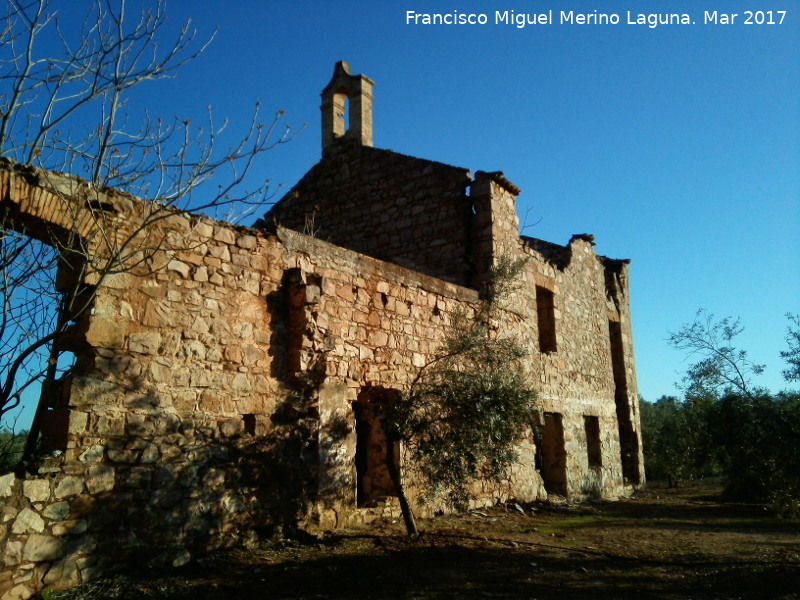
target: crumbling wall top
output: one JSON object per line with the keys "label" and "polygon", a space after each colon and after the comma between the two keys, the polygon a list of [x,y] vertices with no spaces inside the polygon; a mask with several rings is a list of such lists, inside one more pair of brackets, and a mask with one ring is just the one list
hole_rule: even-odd
{"label": "crumbling wall top", "polygon": [[475,183],[480,183],[484,181],[491,181],[499,185],[514,196],[518,196],[520,194],[521,190],[504,176],[504,172],[500,171],[491,172],[477,171],[475,175]]}

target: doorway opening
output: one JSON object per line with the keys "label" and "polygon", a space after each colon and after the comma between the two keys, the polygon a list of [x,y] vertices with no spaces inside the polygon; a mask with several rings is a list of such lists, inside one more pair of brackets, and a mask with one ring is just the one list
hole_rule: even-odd
{"label": "doorway opening", "polygon": [[[387,466],[388,441],[381,425],[382,414],[386,405],[399,400],[399,394],[394,390],[377,387],[367,387],[362,390],[353,405],[356,435],[355,469],[356,473],[356,503],[359,508],[367,508],[376,506],[388,497],[397,496],[396,488]],[[400,470],[400,448],[398,442],[394,442],[391,450],[396,470]]]}
{"label": "doorway opening", "polygon": [[538,424],[541,432],[540,445],[540,451],[536,453],[540,456],[541,474],[546,491],[550,494],[567,496],[567,488],[566,455],[563,430],[563,416],[558,413],[544,413],[543,422]]}

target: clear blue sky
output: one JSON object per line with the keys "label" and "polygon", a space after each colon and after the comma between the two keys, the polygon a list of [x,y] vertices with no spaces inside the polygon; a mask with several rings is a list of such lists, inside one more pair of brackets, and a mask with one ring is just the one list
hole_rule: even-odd
{"label": "clear blue sky", "polygon": [[[500,170],[522,190],[517,211],[531,224],[523,233],[564,245],[574,233],[594,233],[599,254],[631,260],[631,300],[640,393],[649,401],[671,393],[688,363],[664,341],[702,307],[719,316],[739,316],[746,329],[739,342],[755,361],[768,365],[759,383],[774,390],[785,388],[778,351],[785,348],[786,312],[800,312],[800,0],[731,2],[532,0],[525,1],[300,1],[230,0],[212,3],[194,0],[167,0],[171,25],[190,19],[202,37],[218,29],[215,41],[201,58],[184,68],[176,79],[148,86],[145,99],[153,113],[202,120],[207,104],[218,118],[229,117],[232,129],[244,128],[256,99],[266,111],[285,110],[288,123],[307,126],[293,142],[272,152],[261,176],[290,188],[320,157],[319,94],[330,78],[336,61],[343,60],[375,81],[374,134],[375,146],[475,170]],[[408,25],[407,12],[486,13],[487,25]],[[556,23],[520,27],[494,23],[496,11],[553,12]],[[688,13],[694,24],[649,26],[627,24],[627,13]],[[619,25],[558,24],[561,11],[618,13]],[[703,24],[705,11],[722,9],[738,14],[733,25]],[[746,11],[768,11],[783,24],[745,25]]]}

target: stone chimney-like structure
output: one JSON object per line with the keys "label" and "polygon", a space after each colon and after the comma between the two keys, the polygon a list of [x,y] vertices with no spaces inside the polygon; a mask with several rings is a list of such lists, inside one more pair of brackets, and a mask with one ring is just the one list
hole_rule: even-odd
{"label": "stone chimney-like structure", "polygon": [[[372,90],[374,82],[364,75],[351,75],[348,63],[340,60],[335,67],[333,77],[322,92],[322,142],[323,152],[329,149],[337,139],[342,138],[353,140],[360,145],[373,147],[372,114]],[[349,124],[345,121],[346,114]]]}

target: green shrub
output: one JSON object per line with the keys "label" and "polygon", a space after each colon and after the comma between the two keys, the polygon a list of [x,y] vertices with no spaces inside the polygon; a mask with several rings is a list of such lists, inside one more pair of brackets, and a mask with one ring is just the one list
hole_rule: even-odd
{"label": "green shrub", "polygon": [[14,469],[19,461],[22,457],[24,447],[28,432],[14,433],[8,430],[0,430],[0,474],[6,473]]}
{"label": "green shrub", "polygon": [[728,483],[727,492],[730,496],[738,499],[767,501],[780,513],[786,516],[800,516],[800,428],[800,394],[787,392],[774,395],[763,392],[752,396],[731,394],[723,398],[716,406],[709,424],[710,433],[720,450],[719,454]]}

